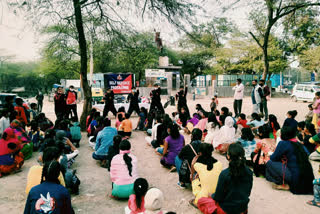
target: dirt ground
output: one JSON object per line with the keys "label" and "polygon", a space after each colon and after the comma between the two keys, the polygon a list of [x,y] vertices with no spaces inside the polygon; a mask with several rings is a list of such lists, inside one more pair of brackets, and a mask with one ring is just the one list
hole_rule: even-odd
{"label": "dirt ground", "polygon": [[[106,169],[99,167],[97,163],[91,157],[93,151],[88,147],[86,134],[83,132],[83,138],[81,142],[80,153],[73,168],[77,169],[78,175],[81,181],[80,194],[72,197],[72,204],[76,213],[124,213],[124,208],[128,202],[112,200],[108,196],[111,192],[111,184],[109,174]],[[181,214],[186,214],[201,213],[187,203],[193,196],[191,190],[180,189],[177,185],[178,177],[177,173],[170,173],[159,164],[160,157],[156,155],[151,147],[147,146],[145,140],[146,134],[136,130],[130,140],[132,147],[132,153],[137,156],[138,160],[140,176],[147,179],[151,187],[156,187],[162,190],[165,197],[164,210],[171,211]],[[289,192],[278,191],[271,189],[271,184],[264,179],[254,177],[254,181],[249,208],[249,213],[260,214],[269,214],[273,213],[290,214],[299,214],[303,213],[314,214],[318,214],[320,209],[306,204],[307,201],[312,199],[312,196],[298,195],[294,195]],[[26,161],[20,173],[4,177],[0,179],[0,213],[17,214],[23,213],[26,198],[25,191],[27,175],[29,168],[33,165],[37,164],[36,159],[38,154],[34,153],[33,158]],[[307,103],[298,102],[293,104],[289,99],[279,98],[274,98],[269,103],[269,112],[275,114],[278,118],[280,124],[282,124],[288,110],[297,110],[298,112],[297,121],[303,120],[308,110]],[[209,109],[210,97],[206,99],[188,100],[188,104],[191,112],[193,112],[197,103],[200,103],[205,109]],[[44,106],[44,111],[49,118],[54,120],[53,106],[53,102],[46,102]],[[233,111],[232,105],[233,103],[233,98],[219,98],[219,108],[224,106],[228,107]],[[251,111],[252,106],[249,98],[245,98],[243,105],[243,112],[249,115]],[[224,168],[228,167],[225,157],[214,153],[214,157],[223,163]],[[319,177],[317,171],[319,163],[313,162],[315,176]],[[175,107],[169,106],[166,110],[167,113],[175,110]],[[132,117],[134,126],[137,121],[137,117]],[[190,137],[186,135],[186,142],[190,143]],[[81,104],[78,104],[78,111],[81,112]],[[112,123],[114,126],[114,117],[112,116]]]}

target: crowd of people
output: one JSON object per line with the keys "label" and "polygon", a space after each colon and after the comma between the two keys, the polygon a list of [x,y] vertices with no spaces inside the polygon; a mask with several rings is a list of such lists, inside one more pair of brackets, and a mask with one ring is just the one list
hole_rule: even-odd
{"label": "crowd of people", "polygon": [[[164,196],[159,188],[150,188],[147,179],[139,177],[138,160],[131,150],[131,143],[134,139],[133,130],[142,131],[146,133],[145,141],[160,157],[159,163],[170,172],[177,172],[177,185],[181,188],[191,189],[194,196],[188,203],[206,214],[248,213],[248,206],[253,185],[253,176],[262,177],[272,183],[275,190],[287,190],[295,194],[314,194],[314,199],[306,203],[320,208],[320,180],[315,178],[310,160],[320,162],[320,92],[316,92],[314,104],[310,105],[305,121],[296,122],[297,110],[288,111],[286,120],[280,125],[275,115],[269,114],[267,103],[271,92],[263,80],[252,82],[253,88],[251,94],[253,109],[250,120],[242,112],[242,103],[245,87],[239,78],[235,87],[234,114],[226,107],[219,108],[218,96],[213,98],[208,112],[199,103],[191,116],[187,103],[187,88],[181,87],[176,96],[178,110],[170,115],[166,114],[161,102],[161,89],[157,84],[150,94],[151,104],[149,111],[138,106],[139,90],[134,88],[128,97],[129,105],[128,113],[124,108],[115,109],[113,92],[109,88],[104,98],[105,106],[102,114],[93,108],[87,118],[86,124],[89,146],[93,149],[92,158],[109,171],[112,189],[110,197],[114,199],[128,199],[128,206],[124,208],[124,213],[174,213],[162,211]],[[67,113],[61,111],[61,106],[76,105],[76,95],[67,96],[74,91],[71,87],[66,96],[59,87],[55,99],[55,110],[57,119],[54,125],[43,113],[38,113],[36,104],[31,105],[31,111],[27,111],[20,99],[15,100],[16,106],[13,106],[13,101],[8,101],[6,110],[2,114],[0,121],[0,129],[2,136],[0,142],[0,175],[18,172],[24,161],[31,157],[34,151],[39,151],[38,165],[31,167],[28,174],[26,193],[28,197],[25,208],[25,214],[38,212],[73,213],[70,194],[79,194],[80,181],[72,165],[79,154],[81,135],[77,114],[73,106],[69,106]],[[220,155],[225,156],[229,164],[224,170],[221,162],[215,158]],[[139,117],[135,130],[130,118],[134,110]],[[114,126],[108,116],[110,110],[116,118]],[[185,135],[191,135],[191,142],[186,142]]]}

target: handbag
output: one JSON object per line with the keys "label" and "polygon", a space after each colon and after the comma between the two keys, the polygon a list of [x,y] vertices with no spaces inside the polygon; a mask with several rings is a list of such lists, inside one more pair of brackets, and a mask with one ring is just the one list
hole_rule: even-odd
{"label": "handbag", "polygon": [[[182,163],[180,168],[179,175],[179,181],[185,183],[190,183],[190,177],[191,167],[187,159],[184,159]],[[197,154],[196,152],[191,144],[188,144],[194,153],[196,156]]]}

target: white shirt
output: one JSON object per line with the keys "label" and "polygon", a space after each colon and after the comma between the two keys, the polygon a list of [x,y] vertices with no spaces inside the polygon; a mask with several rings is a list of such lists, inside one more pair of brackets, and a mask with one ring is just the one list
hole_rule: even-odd
{"label": "white shirt", "polygon": [[235,100],[242,100],[244,96],[244,86],[241,82],[240,84],[233,87],[233,90],[235,90],[234,97]]}
{"label": "white shirt", "polygon": [[154,125],[152,129],[152,133],[151,138],[152,140],[156,140],[157,136],[157,130],[158,126],[162,123],[158,123]]}
{"label": "white shirt", "polygon": [[9,118],[3,117],[1,117],[0,122],[0,136],[2,135],[5,129],[10,127],[10,122]]}

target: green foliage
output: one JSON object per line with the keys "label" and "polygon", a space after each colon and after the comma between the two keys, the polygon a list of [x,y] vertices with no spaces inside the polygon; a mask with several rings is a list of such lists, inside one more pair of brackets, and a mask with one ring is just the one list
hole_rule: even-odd
{"label": "green foliage", "polygon": [[320,69],[320,63],[319,65],[320,59],[320,46],[316,46],[318,47],[314,47],[307,50],[303,51],[299,58],[301,66],[310,71],[319,71]]}

